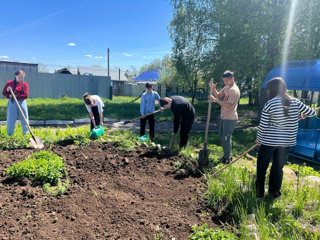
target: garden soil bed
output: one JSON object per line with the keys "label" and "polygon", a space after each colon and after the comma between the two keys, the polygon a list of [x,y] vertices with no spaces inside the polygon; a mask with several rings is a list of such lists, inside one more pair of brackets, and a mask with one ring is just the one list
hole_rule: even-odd
{"label": "garden soil bed", "polygon": [[31,149],[9,150],[0,150],[0,239],[121,239],[155,239],[163,234],[163,239],[187,239],[192,232],[192,226],[196,224],[201,225],[208,222],[208,227],[215,228],[217,221],[204,198],[203,189],[203,178],[187,172],[176,174],[169,174],[173,169],[174,162],[183,161],[177,156],[162,158],[154,152],[142,150],[129,152],[114,150],[114,143],[92,142],[88,147],[71,145],[61,146],[51,146],[51,151],[62,157],[69,173],[67,177],[70,181],[70,186],[63,195],[56,197],[46,194],[41,187],[34,186],[35,183],[28,180],[16,181],[5,176],[5,168],[17,162],[24,160],[32,153],[39,150]]}

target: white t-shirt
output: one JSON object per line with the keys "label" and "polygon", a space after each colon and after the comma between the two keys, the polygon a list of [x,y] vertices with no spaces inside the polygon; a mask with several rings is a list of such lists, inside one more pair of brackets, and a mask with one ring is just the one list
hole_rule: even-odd
{"label": "white t-shirt", "polygon": [[[99,96],[97,95],[90,95],[91,98],[95,100],[95,103],[94,101],[93,106],[97,106],[98,108],[98,112],[101,113],[103,112],[104,103],[103,102]],[[87,108],[88,112],[91,112],[92,111],[90,106],[89,106],[85,104],[86,108]]]}

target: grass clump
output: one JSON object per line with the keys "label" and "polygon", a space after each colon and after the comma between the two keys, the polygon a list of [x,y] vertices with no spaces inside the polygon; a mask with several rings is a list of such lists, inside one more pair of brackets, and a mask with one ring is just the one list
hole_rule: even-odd
{"label": "grass clump", "polygon": [[56,184],[62,176],[63,171],[65,166],[62,160],[62,158],[55,154],[45,151],[40,151],[32,154],[26,159],[21,162],[16,163],[6,169],[6,175],[12,177],[16,179],[26,178],[31,179],[37,179],[43,183]]}
{"label": "grass clump", "polygon": [[215,229],[215,230],[207,228],[207,223],[206,223],[202,226],[200,226],[194,225],[192,228],[194,232],[188,237],[188,239],[195,240],[209,240],[213,239],[222,240],[228,239],[229,240],[233,240],[237,239],[235,235],[232,233],[219,229]]}

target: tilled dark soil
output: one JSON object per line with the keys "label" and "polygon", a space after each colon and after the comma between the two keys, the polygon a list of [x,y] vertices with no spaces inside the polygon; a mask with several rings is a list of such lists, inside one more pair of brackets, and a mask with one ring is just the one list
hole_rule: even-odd
{"label": "tilled dark soil", "polygon": [[203,178],[187,172],[176,174],[169,174],[173,169],[173,162],[182,161],[178,156],[162,158],[152,152],[148,152],[144,150],[128,152],[113,150],[113,143],[106,143],[92,142],[88,147],[71,145],[63,146],[52,146],[51,151],[63,157],[70,182],[70,186],[63,195],[56,197],[46,194],[41,187],[34,186],[33,182],[26,180],[17,182],[5,176],[5,168],[16,162],[24,160],[32,153],[39,150],[25,149],[6,151],[0,150],[0,239],[154,239],[158,236],[164,235],[162,239],[187,239],[192,232],[192,228],[194,224],[202,225],[207,222],[210,228],[216,227],[213,212],[208,206],[203,193]]}

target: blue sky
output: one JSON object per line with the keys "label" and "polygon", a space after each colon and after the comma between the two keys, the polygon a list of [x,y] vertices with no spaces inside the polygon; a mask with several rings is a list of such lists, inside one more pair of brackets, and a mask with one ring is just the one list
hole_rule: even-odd
{"label": "blue sky", "polygon": [[138,67],[151,62],[154,58],[161,58],[165,55],[170,53],[172,43],[169,37],[167,26],[172,18],[171,8],[169,1],[161,0],[68,0],[44,1],[34,0],[30,1],[20,0],[0,0],[0,60],[19,61],[45,64],[51,72],[56,68],[84,66],[89,66],[97,64],[107,68],[107,48],[110,48],[110,68],[117,66],[124,70],[129,69],[131,65]]}

